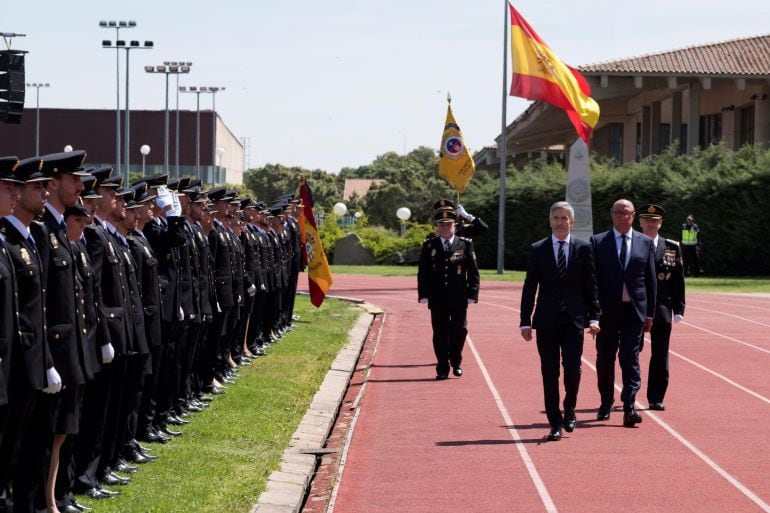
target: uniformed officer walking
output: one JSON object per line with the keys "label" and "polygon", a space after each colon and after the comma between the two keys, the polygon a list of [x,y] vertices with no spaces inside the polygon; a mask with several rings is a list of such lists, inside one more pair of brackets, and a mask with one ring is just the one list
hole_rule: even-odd
{"label": "uniformed officer walking", "polygon": [[431,320],[433,331],[433,345],[436,358],[436,380],[447,380],[451,364],[454,376],[462,376],[462,352],[467,331],[467,306],[478,301],[480,279],[472,240],[455,235],[456,212],[452,206],[436,209],[434,217],[437,227],[437,236],[427,238],[423,243],[418,271],[418,298],[421,303],[427,304],[431,312]]}
{"label": "uniformed officer walking", "polygon": [[655,261],[657,281],[657,293],[656,310],[650,334],[651,342],[651,354],[647,390],[647,397],[650,409],[660,411],[665,410],[664,399],[669,379],[669,342],[672,329],[672,322],[677,323],[683,319],[685,304],[685,286],[681,252],[679,244],[674,240],[662,238],[659,234],[665,212],[661,206],[651,204],[640,207],[638,214],[643,233],[654,240],[655,248]]}

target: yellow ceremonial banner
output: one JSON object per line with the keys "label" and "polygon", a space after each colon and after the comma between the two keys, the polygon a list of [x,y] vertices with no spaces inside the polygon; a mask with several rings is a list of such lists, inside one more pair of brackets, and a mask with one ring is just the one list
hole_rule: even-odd
{"label": "yellow ceremonial banner", "polygon": [[464,192],[475,173],[475,164],[471,155],[464,142],[462,134],[452,114],[451,106],[448,107],[440,149],[439,175],[445,179],[460,193]]}

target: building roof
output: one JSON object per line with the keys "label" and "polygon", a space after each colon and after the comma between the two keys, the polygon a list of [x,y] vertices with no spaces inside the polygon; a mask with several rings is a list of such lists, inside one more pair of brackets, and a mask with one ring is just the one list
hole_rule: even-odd
{"label": "building roof", "polygon": [[588,75],[611,74],[644,74],[711,75],[753,77],[770,77],[770,34],[767,34],[687,47],[674,50],[617,60],[579,66],[579,70]]}
{"label": "building roof", "polygon": [[364,198],[368,192],[369,189],[374,185],[378,185],[386,181],[382,179],[346,179],[344,184],[343,199],[345,201],[349,200],[353,194],[357,195],[359,199]]}

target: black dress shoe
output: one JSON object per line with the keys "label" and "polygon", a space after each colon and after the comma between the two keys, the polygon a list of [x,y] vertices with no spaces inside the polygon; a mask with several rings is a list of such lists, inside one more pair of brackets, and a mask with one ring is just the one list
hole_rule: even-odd
{"label": "black dress shoe", "polygon": [[129,484],[131,480],[127,477],[123,477],[118,475],[113,472],[108,472],[103,476],[102,483],[112,486],[117,485],[123,486]]}
{"label": "black dress shoe", "polygon": [[[120,460],[115,466],[114,469],[115,471],[128,474],[132,474],[138,472],[138,467],[131,465],[124,461]],[[129,451],[129,460],[131,456],[137,450],[133,449]]]}
{"label": "black dress shoe", "polygon": [[443,374],[437,374],[436,376],[436,380],[444,380],[448,379],[448,374]]}
{"label": "black dress shoe", "polygon": [[134,463],[142,464],[154,461],[158,459],[158,457],[149,455],[137,450],[132,450],[127,456],[128,460]]}
{"label": "black dress shoe", "polygon": [[623,423],[624,427],[633,427],[634,425],[642,422],[642,417],[639,413],[632,409],[631,411],[624,413],[624,418]]}
{"label": "black dress shoe", "polygon": [[165,426],[160,429],[160,432],[166,435],[167,435],[174,437],[179,436],[183,433],[180,431],[176,431],[166,426]]}
{"label": "black dress shoe", "polygon": [[122,492],[115,490],[111,490],[103,487],[99,485],[97,488],[99,492],[105,496],[104,498],[109,498],[118,496]]}
{"label": "black dress shoe", "polygon": [[602,404],[599,409],[597,415],[597,420],[608,420],[610,417],[610,413],[612,408],[612,404],[606,405]]}
{"label": "black dress shoe", "polygon": [[146,441],[150,443],[158,443],[165,444],[169,442],[170,438],[156,431],[146,434]]}
{"label": "black dress shoe", "polygon": [[167,421],[168,423],[176,426],[180,426],[184,425],[189,424],[189,421],[183,419],[175,415],[171,414],[170,414]]}
{"label": "black dress shoe", "polygon": [[82,513],[80,509],[76,508],[75,506],[71,504],[67,504],[66,506],[57,508],[60,513]]}
{"label": "black dress shoe", "polygon": [[461,377],[463,375],[463,371],[461,367],[458,366],[453,369],[453,375],[457,377]]}
{"label": "black dress shoe", "polygon": [[650,403],[649,408],[650,410],[661,411],[665,411],[665,405],[661,402]]}
{"label": "black dress shoe", "polygon": [[72,505],[80,511],[86,513],[87,513],[93,510],[93,508],[84,505],[77,502],[77,500],[73,500]]}
{"label": "black dress shoe", "polygon": [[573,432],[576,426],[576,418],[574,410],[566,410],[564,416],[565,423],[564,428],[567,432]]}
{"label": "black dress shoe", "polygon": [[547,436],[547,440],[550,441],[557,441],[561,440],[562,436],[562,432],[560,427],[552,427],[548,435]]}
{"label": "black dress shoe", "polygon": [[213,398],[209,396],[201,396],[200,401],[204,403],[209,403],[213,401]]}

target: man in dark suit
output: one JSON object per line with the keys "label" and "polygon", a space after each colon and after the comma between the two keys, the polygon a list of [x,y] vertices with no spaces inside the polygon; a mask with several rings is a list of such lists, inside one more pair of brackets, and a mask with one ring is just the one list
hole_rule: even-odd
{"label": "man in dark suit", "polygon": [[638,216],[644,234],[653,239],[655,250],[655,261],[657,281],[657,294],[655,315],[650,333],[651,343],[651,354],[647,386],[647,396],[650,410],[666,410],[663,401],[667,389],[669,376],[668,356],[672,322],[677,323],[683,319],[685,304],[685,284],[681,251],[679,242],[658,236],[666,212],[661,206],[651,204],[640,208]]}
{"label": "man in dark suit", "polygon": [[[560,201],[551,206],[549,219],[552,235],[531,245],[531,250],[521,300],[521,313],[520,328],[522,337],[529,342],[532,338],[532,328],[537,331],[537,348],[540,356],[546,414],[551,428],[547,438],[553,441],[561,440],[562,425],[569,433],[574,430],[576,423],[575,409],[580,380],[584,328],[588,325],[593,337],[599,332],[598,314],[599,308],[595,268],[592,249],[588,242],[571,236],[570,230],[574,224],[574,210],[568,202]],[[560,358],[563,362],[565,395],[563,417],[559,405],[559,372]],[[537,304],[533,323],[532,315],[537,291]]]}
{"label": "man in dark suit", "polygon": [[437,236],[427,238],[423,243],[418,271],[418,298],[421,303],[427,304],[431,312],[434,352],[437,360],[436,369],[436,380],[447,380],[451,364],[454,376],[462,376],[462,352],[467,332],[467,306],[478,301],[480,278],[472,241],[455,235],[456,214],[453,207],[441,207],[433,214],[437,227]]}
{"label": "man in dark suit", "polygon": [[605,420],[609,418],[614,399],[615,360],[617,355],[621,367],[623,386],[621,394],[624,411],[624,426],[631,427],[642,422],[642,417],[635,410],[635,398],[641,384],[639,358],[642,342],[643,332],[650,330],[655,311],[656,286],[654,248],[652,239],[632,229],[635,212],[633,203],[623,198],[615,202],[611,210],[613,229],[591,237],[597,270],[602,329],[597,338],[597,352],[596,365],[601,404],[597,416],[597,420]]}

